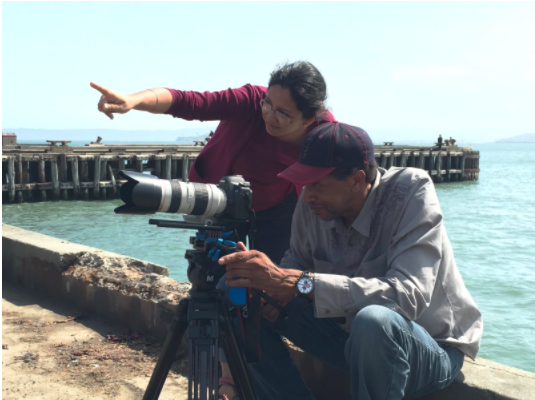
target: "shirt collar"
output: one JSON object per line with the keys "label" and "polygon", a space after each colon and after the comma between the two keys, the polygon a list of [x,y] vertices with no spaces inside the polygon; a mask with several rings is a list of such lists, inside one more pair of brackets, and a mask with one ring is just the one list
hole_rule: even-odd
{"label": "shirt collar", "polygon": [[374,205],[377,194],[377,189],[380,183],[382,175],[380,170],[378,169],[376,178],[374,183],[367,197],[363,207],[355,220],[352,224],[351,227],[363,235],[369,238],[369,235],[373,213]]}

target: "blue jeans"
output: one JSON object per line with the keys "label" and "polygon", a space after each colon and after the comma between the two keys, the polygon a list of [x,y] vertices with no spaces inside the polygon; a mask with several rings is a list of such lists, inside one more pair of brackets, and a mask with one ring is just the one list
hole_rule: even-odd
{"label": "blue jeans", "polygon": [[[262,318],[260,337],[263,360],[257,364],[248,364],[250,375],[258,399],[314,399],[313,395],[304,382],[280,336],[286,337],[304,351],[325,363],[350,373],[352,397],[359,400],[386,400],[401,399],[405,396],[421,396],[446,387],[453,381],[463,365],[464,354],[455,348],[445,345],[439,346],[421,326],[404,318],[394,311],[381,306],[368,306],[360,311],[353,320],[350,332],[345,332],[336,321],[314,318],[313,305],[309,299],[297,297],[285,307],[289,314],[285,319],[279,317],[274,324]],[[236,331],[237,338],[241,338],[241,332]]]}

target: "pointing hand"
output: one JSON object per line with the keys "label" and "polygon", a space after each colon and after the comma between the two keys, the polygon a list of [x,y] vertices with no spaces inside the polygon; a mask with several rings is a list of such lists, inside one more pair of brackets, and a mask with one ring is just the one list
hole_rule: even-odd
{"label": "pointing hand", "polygon": [[111,119],[114,119],[113,113],[117,113],[122,114],[126,113],[131,110],[135,106],[129,100],[129,96],[116,92],[110,90],[105,87],[92,82],[91,81],[90,86],[99,91],[102,95],[98,103],[98,110],[106,115]]}

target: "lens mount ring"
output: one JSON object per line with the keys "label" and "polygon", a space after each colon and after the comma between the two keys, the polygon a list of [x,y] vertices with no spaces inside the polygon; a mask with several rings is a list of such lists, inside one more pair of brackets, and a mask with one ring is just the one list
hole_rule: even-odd
{"label": "lens mount ring", "polygon": [[180,182],[175,180],[171,180],[170,182],[171,186],[171,201],[168,211],[167,209],[167,213],[177,213],[179,210],[181,203],[182,192]]}
{"label": "lens mount ring", "polygon": [[193,215],[202,215],[206,212],[208,204],[208,197],[209,195],[207,189],[207,185],[200,183],[193,183],[195,191],[195,203],[193,209],[190,214]]}

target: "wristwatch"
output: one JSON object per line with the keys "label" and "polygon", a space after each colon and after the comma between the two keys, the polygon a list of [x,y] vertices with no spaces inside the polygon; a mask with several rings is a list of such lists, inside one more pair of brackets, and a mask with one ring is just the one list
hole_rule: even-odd
{"label": "wristwatch", "polygon": [[310,271],[304,271],[296,283],[297,291],[298,289],[299,294],[303,295],[307,295],[311,293],[314,289],[314,282],[311,276],[311,275]]}

